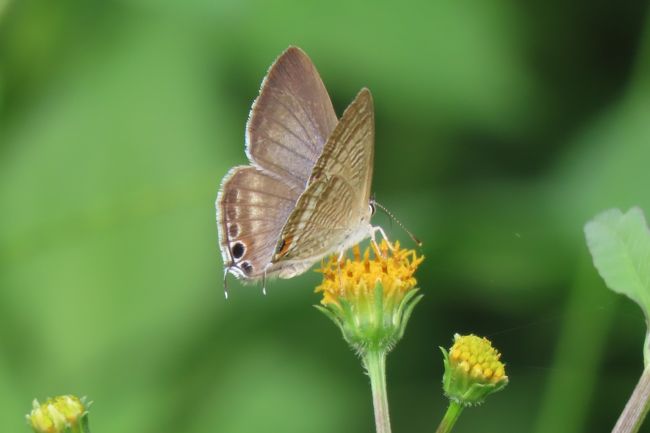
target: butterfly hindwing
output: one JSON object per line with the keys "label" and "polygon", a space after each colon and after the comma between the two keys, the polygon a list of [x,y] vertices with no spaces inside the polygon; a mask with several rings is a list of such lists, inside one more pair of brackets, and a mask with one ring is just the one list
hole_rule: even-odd
{"label": "butterfly hindwing", "polygon": [[220,245],[225,266],[238,276],[248,278],[258,278],[263,274],[272,257],[277,239],[288,216],[294,208],[298,194],[281,181],[259,169],[251,166],[240,166],[232,169],[224,178],[217,200],[217,214]]}

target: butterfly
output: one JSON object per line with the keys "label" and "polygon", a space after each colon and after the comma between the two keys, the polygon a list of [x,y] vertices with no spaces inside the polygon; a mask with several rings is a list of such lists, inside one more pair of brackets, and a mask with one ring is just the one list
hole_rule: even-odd
{"label": "butterfly", "polygon": [[216,203],[219,242],[225,269],[224,280],[228,273],[246,281],[253,281],[271,276],[290,278],[305,272],[324,256],[335,253],[343,254],[350,247],[379,232],[386,237],[381,227],[371,225],[374,204],[370,197],[374,154],[374,112],[372,95],[367,88],[362,89],[338,120],[326,89],[312,61],[300,48],[290,47],[274,61],[263,80],[259,94],[252,106],[246,128],[246,154],[251,164],[233,167],[222,180]]}

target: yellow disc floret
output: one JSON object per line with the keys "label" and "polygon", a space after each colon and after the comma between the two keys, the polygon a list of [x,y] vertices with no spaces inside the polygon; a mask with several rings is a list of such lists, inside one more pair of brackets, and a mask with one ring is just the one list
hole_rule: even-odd
{"label": "yellow disc floret", "polygon": [[506,377],[505,372],[505,367],[500,360],[501,354],[494,348],[489,340],[473,335],[461,336],[457,336],[454,343],[449,353],[449,358],[452,366],[456,365],[475,379],[487,383],[495,383]]}
{"label": "yellow disc floret", "polygon": [[314,291],[323,293],[322,305],[339,304],[340,299],[353,300],[360,297],[372,297],[377,283],[381,284],[383,288],[383,296],[397,302],[403,298],[405,293],[414,288],[417,282],[414,276],[415,271],[424,258],[417,255],[415,251],[400,248],[399,242],[395,242],[394,246],[391,250],[385,240],[380,243],[380,252],[373,247],[373,258],[369,247],[364,251],[363,256],[358,245],[353,247],[353,259],[347,258],[340,263],[337,256],[332,256],[318,271],[323,274],[323,281]]}

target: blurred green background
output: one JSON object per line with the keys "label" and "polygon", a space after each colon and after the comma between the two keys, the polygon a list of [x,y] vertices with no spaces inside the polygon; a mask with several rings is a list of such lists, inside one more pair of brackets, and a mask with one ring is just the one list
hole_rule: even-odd
{"label": "blurred green background", "polygon": [[[461,418],[455,432],[609,432],[641,372],[644,319],[637,305],[606,290],[591,264],[581,229],[586,220],[605,208],[639,205],[650,213],[650,30],[647,1],[594,1],[378,2],[162,1],[0,1],[0,432],[27,432],[24,418],[32,399],[67,393],[89,396],[94,402],[90,420],[94,432],[352,433],[373,431],[369,386],[358,361],[343,343],[338,330],[311,306],[320,300],[312,291],[319,277],[313,272],[292,280],[271,282],[267,297],[258,288],[231,281],[231,299],[224,301],[214,206],[218,186],[228,167],[244,163],[243,134],[248,112],[267,67],[290,43],[303,47],[318,67],[339,114],[363,85],[374,93],[377,123],[374,189],[377,197],[423,240],[426,259],[418,274],[425,300],[416,308],[404,339],[388,359],[389,393],[394,432],[433,432],[447,405],[441,393],[442,361],[437,345],[449,346],[454,332],[485,334],[503,351],[511,386]],[[381,214],[374,220],[409,246],[408,237]]]}

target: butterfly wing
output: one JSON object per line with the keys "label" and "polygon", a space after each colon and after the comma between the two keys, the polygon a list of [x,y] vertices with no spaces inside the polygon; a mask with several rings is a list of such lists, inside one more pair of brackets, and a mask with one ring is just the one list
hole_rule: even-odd
{"label": "butterfly wing", "polygon": [[254,279],[262,276],[272,257],[278,237],[287,218],[295,206],[298,194],[286,184],[262,170],[251,166],[239,166],[230,170],[223,180],[217,199],[217,219],[221,251],[224,264],[232,273],[241,278]]}
{"label": "butterfly wing", "polygon": [[327,254],[340,251],[360,241],[371,233],[369,201],[374,150],[374,115],[371,93],[364,88],[346,110],[325,146],[322,154],[315,166],[307,189],[301,196],[283,228],[272,261],[277,264],[283,261],[317,260]]}
{"label": "butterfly wing", "polygon": [[359,199],[355,204],[367,207],[370,198],[374,155],[374,134],[375,130],[373,100],[369,90],[365,87],[357,95],[355,99],[345,111],[340,123],[330,136],[324,148],[323,153],[315,165],[310,178],[310,183],[316,180],[333,176],[339,176],[346,180]]}
{"label": "butterfly wing", "polygon": [[271,265],[271,259],[281,231],[301,194],[305,189],[313,167],[321,153],[326,140],[336,125],[337,119],[328,94],[315,67],[307,55],[297,47],[290,47],[273,63],[263,81],[258,98],[253,104],[246,129],[246,152],[252,165],[233,168],[223,179],[216,205],[220,244],[224,264],[230,272],[241,278],[254,279],[280,269],[287,264]]}
{"label": "butterfly wing", "polygon": [[272,65],[263,81],[259,95],[252,107],[246,130],[247,154],[252,163],[274,174],[300,192],[304,191],[313,167],[321,154],[325,143],[337,123],[337,118],[327,91],[315,67],[307,55],[297,47],[289,47]]}
{"label": "butterfly wing", "polygon": [[350,231],[350,221],[355,219],[354,204],[355,194],[345,180],[337,175],[326,180],[318,180],[312,183],[299,200],[299,204],[290,216],[282,232],[281,241],[277,244],[272,262],[276,263],[299,261],[307,261],[310,265],[326,254],[340,250],[345,243],[347,235]]}

